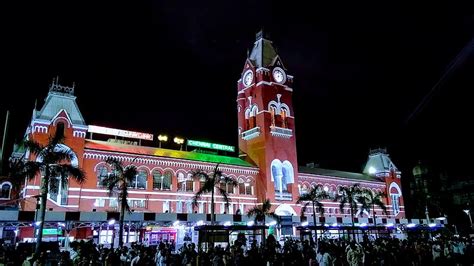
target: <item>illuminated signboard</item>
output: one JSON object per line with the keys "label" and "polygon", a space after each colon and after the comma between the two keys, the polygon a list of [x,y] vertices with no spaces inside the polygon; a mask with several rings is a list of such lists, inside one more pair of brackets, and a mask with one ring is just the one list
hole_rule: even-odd
{"label": "illuminated signboard", "polygon": [[129,138],[148,140],[153,140],[153,135],[151,134],[139,132],[129,131],[117,129],[102,127],[98,126],[90,125],[88,129],[89,132],[94,133],[124,137]]}
{"label": "illuminated signboard", "polygon": [[56,235],[60,232],[57,231],[59,230],[55,228],[52,228],[48,229],[43,229],[43,235]]}
{"label": "illuminated signboard", "polygon": [[235,147],[221,144],[212,143],[199,141],[193,140],[187,140],[187,146],[191,146],[205,148],[233,152],[235,151]]}

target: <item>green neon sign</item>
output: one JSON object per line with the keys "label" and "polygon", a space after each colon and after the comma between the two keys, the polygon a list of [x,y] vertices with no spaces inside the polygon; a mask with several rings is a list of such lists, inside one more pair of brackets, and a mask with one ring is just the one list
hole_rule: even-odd
{"label": "green neon sign", "polygon": [[57,235],[58,233],[58,229],[54,228],[50,228],[52,229],[43,229],[43,235]]}
{"label": "green neon sign", "polygon": [[204,148],[219,150],[233,152],[235,151],[235,147],[221,144],[212,143],[200,141],[192,140],[187,140],[187,146],[190,146]]}

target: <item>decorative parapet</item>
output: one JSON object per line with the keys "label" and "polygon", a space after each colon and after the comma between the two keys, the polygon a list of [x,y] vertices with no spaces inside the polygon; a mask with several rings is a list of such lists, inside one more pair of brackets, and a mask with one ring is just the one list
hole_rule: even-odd
{"label": "decorative parapet", "polygon": [[293,136],[293,134],[292,129],[278,127],[274,126],[270,126],[270,132],[272,135],[272,136],[285,138],[289,138]]}
{"label": "decorative parapet", "polygon": [[260,131],[260,127],[255,127],[251,129],[246,131],[242,132],[242,139],[247,140],[249,140],[255,138],[259,136],[261,132]]}

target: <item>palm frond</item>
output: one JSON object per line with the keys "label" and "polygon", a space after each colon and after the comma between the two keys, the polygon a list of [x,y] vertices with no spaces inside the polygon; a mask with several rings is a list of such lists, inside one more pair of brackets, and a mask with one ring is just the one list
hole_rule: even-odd
{"label": "palm frond", "polygon": [[227,176],[223,176],[223,178],[221,178],[220,182],[222,182],[228,185],[232,185],[230,186],[234,187],[238,185],[238,182],[232,178]]}
{"label": "palm frond", "polygon": [[123,174],[123,169],[124,171],[122,164],[118,159],[111,157],[110,157],[106,159],[106,163],[112,166],[112,169],[117,172],[121,175]]}
{"label": "palm frond", "polygon": [[324,206],[321,202],[317,202],[315,203],[316,209],[317,209],[319,213],[324,214]]}
{"label": "palm frond", "polygon": [[23,172],[24,174],[24,176],[26,176],[28,180],[32,180],[40,173],[43,166],[43,164],[39,162],[31,161],[29,161],[25,163]]}
{"label": "palm frond", "polygon": [[67,164],[62,164],[61,166],[60,164],[61,172],[68,177],[70,177],[74,179],[77,183],[82,184],[86,181],[86,177],[85,174],[80,168],[72,166],[73,165]]}
{"label": "palm frond", "polygon": [[127,184],[133,183],[138,173],[137,168],[135,165],[129,165],[123,170],[122,171],[123,175],[123,179],[125,180]]}
{"label": "palm frond", "polygon": [[222,196],[225,203],[226,208],[229,204],[230,200],[228,196],[228,194],[226,190],[221,188],[218,188],[218,191],[221,196]]}
{"label": "palm frond", "polygon": [[44,147],[37,142],[35,141],[27,140],[29,141],[25,141],[23,144],[29,151],[31,153],[35,155],[37,155],[46,147]]}
{"label": "palm frond", "polygon": [[304,214],[306,212],[307,208],[310,203],[308,200],[303,206],[301,210],[302,214]]}

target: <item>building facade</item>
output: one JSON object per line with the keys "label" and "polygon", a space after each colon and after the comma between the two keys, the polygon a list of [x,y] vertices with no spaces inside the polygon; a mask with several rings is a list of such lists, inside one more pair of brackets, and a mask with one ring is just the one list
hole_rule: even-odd
{"label": "building facade", "polygon": [[[32,118],[25,135],[27,139],[44,144],[58,130],[64,131],[65,141],[61,148],[72,150],[76,156],[71,163],[83,169],[88,180],[81,185],[72,180],[66,185],[58,184],[58,193],[49,193],[47,207],[48,211],[111,212],[118,210],[117,198],[109,195],[107,189],[101,186],[101,181],[112,169],[104,161],[110,157],[120,159],[125,165],[133,164],[138,168],[138,174],[129,191],[129,203],[134,212],[167,213],[210,213],[210,195],[204,195],[198,206],[193,206],[192,200],[200,185],[200,181],[192,179],[191,171],[200,169],[211,172],[218,162],[223,173],[237,181],[238,186],[225,188],[230,195],[231,204],[227,207],[220,196],[216,195],[215,208],[217,214],[243,214],[266,199],[270,199],[277,215],[300,216],[301,205],[296,203],[299,195],[308,191],[313,185],[320,184],[330,195],[335,195],[340,187],[356,184],[374,191],[381,191],[387,194],[386,203],[388,214],[383,214],[381,209],[375,208],[377,217],[404,219],[404,208],[399,171],[384,150],[372,150],[363,173],[354,173],[310,167],[298,166],[295,131],[295,115],[292,102],[293,78],[274,48],[272,42],[259,33],[253,48],[244,64],[240,78],[237,82],[238,156],[228,156],[190,151],[182,151],[159,148],[146,144],[121,141],[114,139],[98,140],[96,131],[92,132],[92,126],[86,123],[75,100],[74,87],[61,86],[56,79],[50,86],[46,101],[40,110],[33,109]],[[40,176],[31,181],[25,181],[20,203],[21,210],[34,211],[36,207],[36,197],[40,192]],[[327,201],[324,205],[326,216],[346,217],[350,214],[348,208],[340,212],[338,202]],[[128,136],[141,138],[139,133],[121,130]],[[373,217],[373,213],[357,213],[359,217]],[[29,154],[25,155],[30,160],[41,160]],[[10,193],[2,190],[2,197],[8,197]]]}

